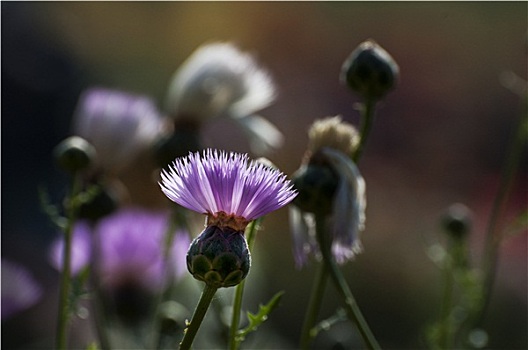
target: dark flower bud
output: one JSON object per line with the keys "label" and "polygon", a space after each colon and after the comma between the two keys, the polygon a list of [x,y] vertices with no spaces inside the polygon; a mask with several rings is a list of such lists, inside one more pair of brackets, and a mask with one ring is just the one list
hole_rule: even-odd
{"label": "dark flower bud", "polygon": [[116,211],[119,206],[120,200],[116,189],[110,186],[102,184],[99,184],[94,195],[87,202],[83,202],[79,208],[79,218],[90,220],[94,222]]}
{"label": "dark flower bud", "polygon": [[465,205],[461,204],[453,204],[448,208],[446,212],[443,216],[441,220],[442,225],[449,235],[455,238],[462,238],[466,236],[470,229],[471,225],[471,212]]}
{"label": "dark flower bud", "polygon": [[57,163],[65,170],[72,173],[86,169],[92,164],[95,158],[96,154],[95,148],[92,145],[82,138],[77,136],[73,136],[64,140],[56,146],[53,152]]}
{"label": "dark flower bud", "polygon": [[154,313],[156,309],[156,295],[151,290],[132,278],[124,279],[110,288],[103,288],[101,295],[103,304],[105,308],[104,311],[108,316],[114,316],[125,324],[131,326],[138,325],[149,319]]}
{"label": "dark flower bud", "polygon": [[292,177],[292,182],[298,194],[293,203],[303,211],[313,213],[320,212],[323,214],[329,214],[332,212],[333,202],[339,179],[330,165],[326,164],[315,154],[307,165],[302,166],[299,170],[294,173]]}
{"label": "dark flower bud", "polygon": [[372,40],[367,40],[359,45],[344,62],[341,73],[341,81],[347,84],[349,88],[361,95],[365,100],[379,100],[396,85],[399,75],[399,67],[392,57],[380,46]]}
{"label": "dark flower bud", "polygon": [[193,277],[215,288],[234,286],[238,284],[247,276],[250,266],[250,255],[245,238],[242,231],[238,231],[228,227],[221,227],[212,225],[207,227],[199,236],[192,241],[187,254],[187,267]]}
{"label": "dark flower bud", "polygon": [[187,119],[181,119],[174,123],[174,128],[171,134],[161,138],[154,144],[154,155],[157,162],[160,167],[164,167],[171,163],[176,158],[185,156],[192,152],[198,151],[202,148],[200,142],[200,124],[199,122]]}

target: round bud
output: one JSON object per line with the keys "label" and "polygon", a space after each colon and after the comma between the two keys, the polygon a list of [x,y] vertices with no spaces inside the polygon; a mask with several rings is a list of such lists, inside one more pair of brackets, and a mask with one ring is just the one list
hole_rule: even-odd
{"label": "round bud", "polygon": [[298,171],[293,174],[292,179],[293,186],[298,192],[297,196],[292,203],[302,210],[306,212],[328,214],[332,212],[333,200],[338,184],[338,178],[332,168],[323,164],[310,162],[308,165],[301,167]]}
{"label": "round bud", "polygon": [[470,229],[471,225],[471,212],[465,205],[456,203],[450,206],[445,213],[442,218],[442,225],[445,230],[453,237],[458,238],[462,238],[467,235]]}
{"label": "round bud", "polygon": [[220,227],[212,225],[207,227],[199,236],[192,241],[187,254],[187,267],[193,277],[215,288],[234,286],[238,284],[247,276],[250,266],[250,255],[245,238],[242,231],[237,231],[228,227]]}
{"label": "round bud", "polygon": [[95,148],[92,145],[82,138],[77,136],[71,136],[59,143],[55,148],[53,152],[57,163],[65,170],[72,173],[86,169],[92,164],[95,158],[96,154]]}
{"label": "round bud", "polygon": [[341,80],[349,86],[352,90],[358,92],[365,100],[379,100],[396,85],[399,75],[399,67],[392,57],[380,46],[372,40],[367,40],[359,45],[351,54],[344,63],[341,72]]}

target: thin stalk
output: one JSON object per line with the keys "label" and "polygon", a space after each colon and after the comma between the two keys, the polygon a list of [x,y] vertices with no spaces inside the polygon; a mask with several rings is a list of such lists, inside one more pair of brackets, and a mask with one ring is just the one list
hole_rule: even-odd
{"label": "thin stalk", "polygon": [[154,339],[154,344],[156,344],[156,350],[161,348],[164,336],[162,333],[162,323],[158,318],[163,302],[169,299],[174,285],[174,269],[171,263],[172,247],[174,243],[175,235],[178,228],[184,228],[189,232],[189,226],[184,212],[177,206],[173,206],[171,209],[171,213],[167,229],[164,234],[164,239],[162,247],[163,261],[163,270],[164,280],[168,284],[157,294],[157,303],[158,309],[152,323],[152,332]]}
{"label": "thin stalk", "polygon": [[59,293],[59,304],[56,337],[56,348],[59,350],[65,350],[67,347],[68,331],[68,324],[71,306],[70,303],[71,281],[71,253],[73,229],[76,217],[78,206],[76,202],[76,198],[81,188],[81,179],[79,174],[75,173],[72,180],[71,191],[66,210],[67,219],[66,226],[64,230],[64,240],[62,268]]}
{"label": "thin stalk", "polygon": [[326,222],[325,215],[316,214],[316,233],[324,264],[329,272],[331,278],[343,301],[348,318],[356,325],[368,349],[381,349],[376,339],[370,329],[359,308],[347,283],[332,256],[327,234],[326,229]]}
{"label": "thin stalk", "polygon": [[[311,296],[310,297],[309,305],[306,313],[301,334],[300,343],[301,349],[308,349],[312,338],[310,331],[314,326],[322,301],[324,292],[328,279],[328,270],[323,264],[319,269],[315,278]],[[361,157],[373,124],[376,102],[375,100],[366,100],[361,109],[361,121],[360,142],[355,152],[351,157],[353,161],[357,164]]]}
{"label": "thin stalk", "polygon": [[326,266],[323,264],[319,264],[313,284],[309,302],[304,321],[300,339],[300,348],[304,350],[308,350],[313,337],[311,330],[312,330],[318,315],[322,302],[328,278],[328,272]]}
{"label": "thin stalk", "polygon": [[361,110],[361,121],[360,142],[353,156],[352,155],[352,160],[357,164],[362,155],[364,149],[369,135],[373,125],[376,102],[375,100],[366,100]]}
{"label": "thin stalk", "polygon": [[111,343],[108,332],[109,321],[103,305],[103,295],[100,285],[98,274],[100,267],[101,259],[100,255],[101,249],[101,244],[99,235],[95,232],[94,227],[96,225],[92,225],[91,245],[92,243],[91,252],[90,277],[90,281],[94,291],[94,295],[91,301],[94,309],[94,325],[101,350],[107,350],[111,349]]}
{"label": "thin stalk", "polygon": [[201,297],[192,317],[191,321],[185,332],[183,339],[180,345],[180,350],[186,350],[190,349],[190,348],[199,328],[201,325],[206,313],[217,290],[217,288],[205,284]]}
{"label": "thin stalk", "polygon": [[[239,328],[240,319],[240,315],[244,290],[245,282],[245,278],[237,285],[233,302],[232,319],[230,330],[229,343],[229,349],[234,350],[238,349],[239,343],[236,338]],[[247,242],[249,251],[251,252],[256,238],[256,234],[259,226],[263,218],[259,218],[251,223],[247,233]]]}
{"label": "thin stalk", "polygon": [[510,145],[506,161],[503,168],[497,196],[495,198],[487,228],[483,267],[484,273],[484,278],[482,294],[483,305],[475,318],[475,324],[481,322],[488,306],[491,293],[493,288],[498,260],[498,252],[502,237],[497,231],[499,221],[505,209],[506,204],[514,182],[516,172],[520,163],[523,158],[523,151],[526,140],[526,130],[528,126],[527,98],[525,96],[522,103],[523,111],[517,127],[516,133]]}
{"label": "thin stalk", "polygon": [[439,345],[440,349],[451,349],[453,345],[453,324],[451,314],[453,306],[454,269],[453,257],[453,248],[451,247],[449,256],[446,258],[444,266],[444,288],[442,300],[442,306],[440,319],[441,325],[441,329],[439,339]]}

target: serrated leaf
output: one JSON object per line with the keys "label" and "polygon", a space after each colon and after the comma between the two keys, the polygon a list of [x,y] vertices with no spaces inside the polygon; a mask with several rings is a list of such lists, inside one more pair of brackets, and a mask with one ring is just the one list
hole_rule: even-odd
{"label": "serrated leaf", "polygon": [[56,205],[52,204],[47,190],[41,186],[38,188],[39,196],[39,200],[41,208],[46,215],[47,215],[51,222],[61,230],[65,230],[64,229],[66,223],[66,219],[60,215],[60,211]]}
{"label": "serrated leaf", "polygon": [[270,301],[265,305],[259,305],[259,310],[257,314],[254,314],[248,311],[247,314],[249,325],[248,326],[238,331],[235,341],[239,343],[243,341],[248,334],[256,330],[261,324],[267,320],[269,315],[279,304],[280,300],[284,293],[284,291],[280,291],[274,295]]}

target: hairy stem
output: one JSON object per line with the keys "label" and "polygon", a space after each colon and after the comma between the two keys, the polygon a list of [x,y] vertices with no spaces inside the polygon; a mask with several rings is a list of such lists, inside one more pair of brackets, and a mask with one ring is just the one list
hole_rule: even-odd
{"label": "hairy stem", "polygon": [[180,350],[186,350],[190,349],[190,348],[199,328],[201,325],[206,313],[217,290],[217,288],[205,284],[201,297],[192,317],[192,319],[189,325],[185,331],[184,337],[180,345]]}
{"label": "hairy stem", "polygon": [[[232,315],[232,320],[230,329],[229,346],[229,350],[234,350],[238,349],[239,343],[236,339],[237,333],[239,328],[240,320],[240,315],[244,290],[245,282],[244,278],[236,287],[235,295],[234,297]],[[259,225],[264,218],[259,218],[251,223],[247,231],[247,242],[249,251],[251,251],[253,247]]]}

